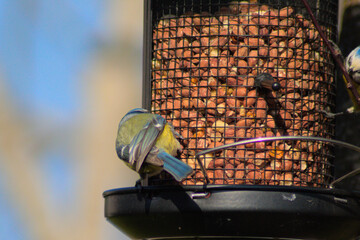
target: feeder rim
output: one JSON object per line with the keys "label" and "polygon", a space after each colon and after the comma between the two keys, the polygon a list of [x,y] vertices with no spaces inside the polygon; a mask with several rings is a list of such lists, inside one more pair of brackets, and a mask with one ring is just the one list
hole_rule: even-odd
{"label": "feeder rim", "polygon": [[311,193],[324,194],[338,196],[342,197],[347,196],[360,198],[360,191],[351,191],[343,189],[335,188],[324,188],[306,187],[284,186],[276,186],[254,185],[189,185],[185,186],[173,185],[151,186],[139,186],[132,187],[118,188],[107,190],[102,194],[104,198],[114,195],[134,193],[168,192],[170,191],[183,192],[191,191],[194,192],[200,192],[223,191],[267,191],[299,193]]}

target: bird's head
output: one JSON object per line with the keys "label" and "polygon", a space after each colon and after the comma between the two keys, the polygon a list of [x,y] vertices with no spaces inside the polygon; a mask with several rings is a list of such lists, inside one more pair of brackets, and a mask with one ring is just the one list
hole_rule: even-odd
{"label": "bird's head", "polygon": [[360,46],[350,52],[345,61],[345,67],[347,71],[354,81],[358,84],[360,84]]}

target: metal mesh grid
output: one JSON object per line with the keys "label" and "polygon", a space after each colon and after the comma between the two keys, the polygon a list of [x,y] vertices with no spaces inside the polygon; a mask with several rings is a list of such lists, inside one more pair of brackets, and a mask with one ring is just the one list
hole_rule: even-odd
{"label": "metal mesh grid", "polygon": [[[146,11],[151,11],[152,21],[152,36],[148,36],[151,48],[151,66],[144,66],[151,68],[150,103],[152,112],[162,115],[172,124],[182,137],[183,150],[179,158],[194,168],[194,174],[180,184],[189,185],[204,184],[205,180],[204,175],[195,159],[195,154],[202,150],[238,141],[245,138],[252,138],[278,136],[314,136],[326,138],[334,138],[334,124],[321,111],[330,111],[334,106],[334,66],[329,53],[300,1],[194,1],[173,1],[153,0]],[[327,187],[332,178],[332,166],[333,158],[331,146],[327,143],[304,141],[274,141],[261,142],[234,147],[200,157],[211,184],[249,184]],[[337,1],[309,1],[328,39],[335,39],[336,27]],[[280,91],[262,90],[256,87],[256,77],[265,73],[270,74],[281,87]],[[152,184],[168,184],[171,178],[165,174],[156,179],[152,179]]]}

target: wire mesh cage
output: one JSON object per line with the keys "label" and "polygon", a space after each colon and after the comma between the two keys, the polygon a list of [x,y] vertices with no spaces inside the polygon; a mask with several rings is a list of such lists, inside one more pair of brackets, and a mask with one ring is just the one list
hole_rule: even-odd
{"label": "wire mesh cage", "polygon": [[[298,136],[319,137],[330,139],[334,138],[334,122],[323,113],[333,110],[335,103],[335,67],[329,52],[309,16],[301,1],[285,0],[244,1],[204,0],[150,0],[146,5],[145,11],[144,64],[144,92],[143,105],[154,113],[162,115],[175,129],[181,136],[180,141],[184,149],[178,157],[194,168],[194,174],[182,182],[183,185],[203,185],[209,179],[209,184],[234,184],[299,186],[327,188],[333,179],[333,147],[330,143],[304,140],[284,140],[262,141],[232,147],[198,156],[205,170],[201,171],[201,167],[195,155],[203,150],[216,147],[246,139],[280,136]],[[337,0],[311,0],[309,4],[328,39],[335,40],[337,19]],[[149,180],[153,185],[174,183],[169,175],[165,173]]]}

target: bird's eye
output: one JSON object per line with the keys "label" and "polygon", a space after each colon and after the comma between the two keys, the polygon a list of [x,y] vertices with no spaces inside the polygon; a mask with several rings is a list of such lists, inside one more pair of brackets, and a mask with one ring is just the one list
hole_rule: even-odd
{"label": "bird's eye", "polygon": [[[347,61],[347,65],[346,63],[347,67],[349,67],[351,68],[352,62],[352,56],[350,56]],[[346,69],[350,72],[352,70],[350,69]]]}
{"label": "bird's eye", "polygon": [[272,85],[272,89],[275,91],[279,91],[281,89],[281,85],[277,82],[274,82]]}

